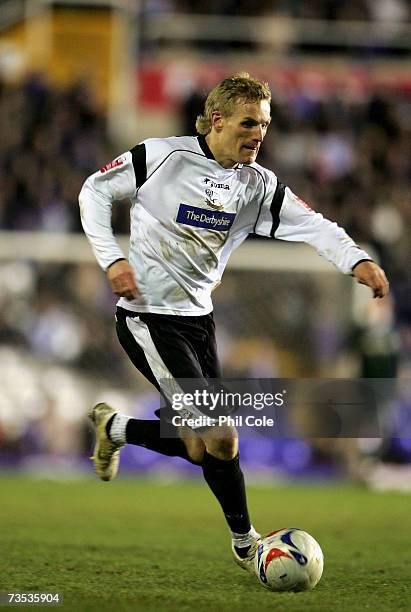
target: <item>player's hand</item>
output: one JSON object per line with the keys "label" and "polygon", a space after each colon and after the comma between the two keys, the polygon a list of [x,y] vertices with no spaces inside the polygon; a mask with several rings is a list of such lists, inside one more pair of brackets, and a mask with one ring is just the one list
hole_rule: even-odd
{"label": "player's hand", "polygon": [[130,300],[138,297],[139,293],[134,271],[133,269],[127,260],[119,260],[110,266],[107,271],[107,277],[114,293],[118,296],[124,297]]}
{"label": "player's hand", "polygon": [[359,283],[368,286],[373,290],[373,298],[381,298],[388,294],[389,290],[389,283],[383,270],[375,262],[369,261],[365,261],[358,264],[353,271],[353,275]]}

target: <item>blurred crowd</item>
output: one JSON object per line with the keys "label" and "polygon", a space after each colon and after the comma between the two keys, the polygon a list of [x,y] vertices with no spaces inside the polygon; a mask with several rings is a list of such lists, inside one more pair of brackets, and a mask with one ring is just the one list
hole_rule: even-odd
{"label": "blurred crowd", "polygon": [[406,0],[359,0],[355,2],[348,0],[312,0],[308,2],[304,0],[260,0],[256,2],[250,2],[246,0],[210,0],[206,2],[198,0],[144,0],[144,10],[149,13],[168,12],[180,12],[204,14],[256,16],[275,13],[294,18],[337,20],[393,21],[398,22],[406,21],[411,19],[410,5]]}
{"label": "blurred crowd", "polygon": [[306,54],[324,56],[331,54],[364,59],[384,56],[409,57],[409,25],[411,18],[410,0],[314,0],[309,2],[301,0],[261,0],[254,2],[243,0],[210,0],[206,2],[198,0],[147,0],[140,6],[138,35],[136,43],[139,55],[150,57],[163,51],[165,56],[174,51],[198,51],[211,55],[235,52],[251,53],[262,52],[271,55],[280,54],[288,56]]}
{"label": "blurred crowd", "polygon": [[11,85],[0,82],[0,227],[7,229],[59,231],[80,231],[77,200],[79,190],[85,177],[96,169],[100,161],[111,157],[107,140],[105,116],[97,107],[86,85],[80,82],[67,89],[58,89],[51,86],[43,75],[32,74],[22,85]]}

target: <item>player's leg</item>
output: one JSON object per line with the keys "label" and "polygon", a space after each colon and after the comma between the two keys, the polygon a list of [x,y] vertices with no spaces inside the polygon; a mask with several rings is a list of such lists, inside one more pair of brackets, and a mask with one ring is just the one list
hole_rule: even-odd
{"label": "player's leg", "polygon": [[109,481],[116,477],[119,465],[119,454],[122,447],[126,444],[134,444],[167,456],[178,456],[196,465],[200,465],[203,453],[204,445],[200,439],[186,441],[181,438],[177,428],[167,437],[162,436],[160,432],[160,421],[147,419],[137,419],[122,413],[105,403],[100,403],[95,406],[89,415],[96,428],[96,440],[93,457],[96,472],[102,480]]}
{"label": "player's leg", "polygon": [[218,428],[213,428],[207,433],[200,434],[205,445],[204,458],[202,463],[204,478],[220,504],[224,514],[231,533],[233,555],[237,564],[254,574],[254,555],[261,537],[255,530],[251,523],[248,510],[244,477],[240,464],[238,449],[238,440],[237,433],[234,427],[227,426]]}
{"label": "player's leg", "polygon": [[204,456],[205,448],[205,444],[203,441],[193,430],[186,426],[178,427],[178,436],[183,442],[186,448],[187,453],[191,461],[192,462],[198,465],[202,465]]}
{"label": "player's leg", "polygon": [[[206,431],[198,434],[205,446],[202,465],[205,480],[217,499],[222,509],[231,533],[233,555],[236,562],[243,568],[254,573],[254,556],[260,537],[251,524],[248,510],[244,477],[240,464],[237,432],[234,427],[227,425],[219,427],[213,427]],[[202,370],[209,379],[221,379],[221,370],[218,358],[213,317],[210,315],[205,322],[206,335],[203,350],[199,353]]]}

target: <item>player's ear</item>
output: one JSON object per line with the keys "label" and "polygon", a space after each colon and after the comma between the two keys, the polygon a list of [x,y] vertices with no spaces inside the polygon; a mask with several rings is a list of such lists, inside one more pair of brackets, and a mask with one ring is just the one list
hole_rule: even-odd
{"label": "player's ear", "polygon": [[223,127],[223,118],[220,112],[216,111],[213,111],[211,115],[211,125],[217,132],[221,132],[221,131]]}

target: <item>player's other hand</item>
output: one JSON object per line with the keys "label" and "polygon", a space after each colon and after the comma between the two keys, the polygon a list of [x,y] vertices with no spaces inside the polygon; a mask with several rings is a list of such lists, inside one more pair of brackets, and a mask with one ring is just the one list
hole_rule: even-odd
{"label": "player's other hand", "polygon": [[126,298],[130,300],[138,297],[139,293],[134,271],[133,269],[127,260],[119,260],[109,267],[106,274],[112,289],[115,294]]}
{"label": "player's other hand", "polygon": [[369,261],[363,261],[356,266],[353,271],[353,275],[360,284],[363,284],[369,287],[373,290],[373,298],[381,298],[388,294],[389,290],[389,283],[383,270],[375,262]]}

